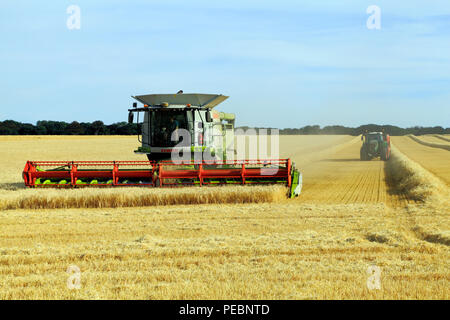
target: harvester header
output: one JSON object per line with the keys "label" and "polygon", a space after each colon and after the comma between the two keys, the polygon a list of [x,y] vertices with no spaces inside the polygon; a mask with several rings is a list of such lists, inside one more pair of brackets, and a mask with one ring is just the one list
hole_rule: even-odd
{"label": "harvester header", "polygon": [[270,160],[210,161],[195,162],[181,165],[168,161],[153,162],[149,161],[27,161],[23,173],[24,182],[27,187],[42,188],[54,187],[63,188],[102,187],[124,187],[129,186],[160,187],[224,185],[250,185],[279,184],[288,186],[288,197],[294,197],[300,193],[301,187],[301,178],[289,159],[274,159]]}

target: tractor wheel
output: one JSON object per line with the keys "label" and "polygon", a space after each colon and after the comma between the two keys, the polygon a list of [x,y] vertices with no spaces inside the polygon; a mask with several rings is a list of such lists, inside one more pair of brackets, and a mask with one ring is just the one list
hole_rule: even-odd
{"label": "tractor wheel", "polygon": [[389,158],[389,151],[386,145],[381,151],[381,154],[380,159],[383,161],[387,161]]}
{"label": "tractor wheel", "polygon": [[364,147],[361,147],[360,152],[360,160],[362,161],[366,161],[368,157]]}

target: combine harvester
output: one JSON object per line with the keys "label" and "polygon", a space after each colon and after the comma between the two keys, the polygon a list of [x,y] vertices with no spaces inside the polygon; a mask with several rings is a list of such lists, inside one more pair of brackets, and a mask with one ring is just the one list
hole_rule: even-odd
{"label": "combine harvester", "polygon": [[[234,154],[235,150],[227,150],[227,146],[234,146],[234,129],[235,115],[212,109],[229,97],[211,94],[183,94],[180,90],[179,94],[152,94],[132,97],[144,105],[138,108],[137,103],[133,103],[133,108],[129,110],[128,123],[134,123],[134,114],[137,114],[137,122],[141,127],[141,136],[137,139],[143,144],[134,152],[147,155],[149,161],[27,161],[22,175],[27,187],[100,187],[133,186],[160,187],[221,185],[228,184],[242,185],[253,184],[280,184],[288,186],[288,197],[292,198],[300,194],[302,186],[302,176],[290,159],[227,160],[227,152]],[[172,154],[189,156],[181,161],[174,161]],[[139,114],[143,112],[143,123],[139,122]]]}

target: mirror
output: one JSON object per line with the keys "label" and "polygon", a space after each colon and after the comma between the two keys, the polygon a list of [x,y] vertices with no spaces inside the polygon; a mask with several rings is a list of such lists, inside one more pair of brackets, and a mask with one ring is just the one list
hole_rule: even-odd
{"label": "mirror", "polygon": [[133,123],[134,117],[134,115],[132,111],[130,111],[128,117],[128,122],[129,124]]}
{"label": "mirror", "polygon": [[213,121],[212,118],[210,110],[207,110],[206,115],[206,122],[208,122],[208,123]]}
{"label": "mirror", "polygon": [[198,122],[198,125],[197,125],[199,129],[203,129],[203,123],[202,122]]}
{"label": "mirror", "polygon": [[133,108],[137,108],[137,103],[135,101],[133,104]]}

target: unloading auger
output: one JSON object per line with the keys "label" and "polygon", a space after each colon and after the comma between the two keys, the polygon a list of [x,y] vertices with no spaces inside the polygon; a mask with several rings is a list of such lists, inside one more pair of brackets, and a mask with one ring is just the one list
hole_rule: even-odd
{"label": "unloading auger", "polygon": [[[180,94],[153,94],[133,97],[144,105],[138,109],[137,103],[133,103],[133,108],[129,109],[128,122],[133,123],[136,112],[141,131],[139,141],[143,143],[134,153],[147,155],[148,161],[27,161],[23,173],[26,187],[49,187],[70,188],[93,187],[122,187],[127,186],[160,187],[227,185],[263,185],[280,184],[288,187],[288,197],[292,198],[300,194],[302,186],[302,176],[290,159],[226,160],[230,151],[228,146],[234,145],[234,130],[235,114],[225,113],[212,109],[225,100],[228,96],[208,94]],[[180,161],[172,161],[171,154],[189,153],[191,158]],[[213,160],[202,157],[206,152],[213,156]],[[139,123],[140,112],[144,113],[143,122]]]}

